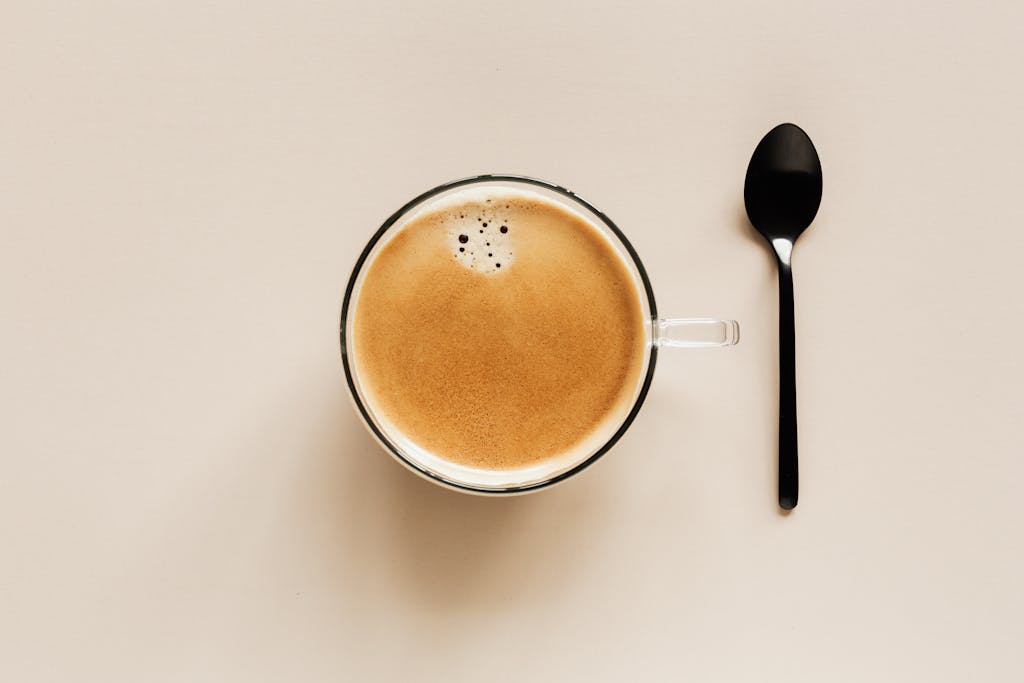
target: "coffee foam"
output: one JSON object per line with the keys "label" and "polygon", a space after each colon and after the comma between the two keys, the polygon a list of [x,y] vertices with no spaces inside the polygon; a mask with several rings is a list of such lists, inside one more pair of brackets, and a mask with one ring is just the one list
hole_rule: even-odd
{"label": "coffee foam", "polygon": [[507,271],[512,265],[513,258],[512,239],[508,234],[516,228],[510,203],[496,203],[490,199],[485,199],[481,202],[467,203],[448,210],[445,222],[449,249],[458,262],[465,267],[484,273],[498,272],[503,267]]}
{"label": "coffee foam", "polygon": [[381,246],[366,272],[355,308],[352,356],[368,405],[409,450],[427,453],[464,468],[490,470],[533,469],[557,460],[572,461],[580,451],[597,449],[619,425],[632,404],[647,355],[639,292],[629,269],[605,235],[582,216],[535,193],[472,189],[457,192],[418,211]]}
{"label": "coffee foam", "polygon": [[420,221],[425,214],[442,215],[445,226],[449,250],[456,261],[465,267],[486,274],[495,273],[511,267],[514,258],[513,239],[517,214],[522,213],[522,207],[537,199],[537,194],[511,189],[503,189],[498,195],[491,190],[474,187],[466,187],[413,213],[409,222]]}

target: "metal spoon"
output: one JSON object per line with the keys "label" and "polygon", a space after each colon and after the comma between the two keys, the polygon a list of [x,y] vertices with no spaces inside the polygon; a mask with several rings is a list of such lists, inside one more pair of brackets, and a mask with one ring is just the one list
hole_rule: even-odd
{"label": "metal spoon", "polygon": [[794,314],[791,256],[796,240],[812,222],[818,210],[822,194],[822,168],[813,143],[802,129],[792,123],[782,123],[768,132],[756,147],[747,170],[744,189],[744,200],[747,214],[752,225],[769,243],[777,255],[779,276],[780,314],[779,336],[780,372],[778,499],[780,508],[790,510],[796,506],[798,498],[798,466],[795,365]]}

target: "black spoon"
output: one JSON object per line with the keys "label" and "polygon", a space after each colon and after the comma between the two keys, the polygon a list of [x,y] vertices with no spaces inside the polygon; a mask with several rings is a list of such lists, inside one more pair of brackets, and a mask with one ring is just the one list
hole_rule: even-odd
{"label": "black spoon", "polygon": [[778,499],[780,508],[790,510],[796,506],[798,498],[798,465],[795,366],[794,311],[791,259],[794,243],[814,219],[820,204],[822,193],[822,168],[813,143],[802,129],[792,123],[782,123],[766,134],[754,151],[747,170],[744,189],[744,200],[747,214],[752,225],[769,243],[777,254],[779,275],[780,315],[779,335],[780,373]]}

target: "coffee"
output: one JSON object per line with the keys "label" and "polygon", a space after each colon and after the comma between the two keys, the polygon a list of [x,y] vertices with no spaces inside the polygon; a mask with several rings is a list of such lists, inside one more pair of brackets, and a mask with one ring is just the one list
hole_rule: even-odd
{"label": "coffee", "polygon": [[462,466],[498,470],[516,469],[596,449],[619,427],[632,406],[644,368],[647,342],[640,291],[625,261],[600,229],[578,214],[532,191],[464,189],[417,213],[380,248],[366,268],[354,312],[351,356],[366,400],[376,414],[418,448]]}

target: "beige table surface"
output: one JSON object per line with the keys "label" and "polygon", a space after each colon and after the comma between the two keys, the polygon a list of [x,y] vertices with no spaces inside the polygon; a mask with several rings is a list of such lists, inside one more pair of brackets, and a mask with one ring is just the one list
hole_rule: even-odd
{"label": "beige table surface", "polygon": [[[5,3],[0,11],[0,415],[0,681],[369,681],[373,680],[1024,681],[1024,455],[1021,342],[1024,325],[1024,87],[1023,6],[1013,2],[520,2]],[[619,446],[599,464],[560,488],[527,497],[492,501],[444,491],[409,474],[377,448],[356,420],[345,393],[335,330],[343,286],[361,246],[384,217],[413,195],[447,179],[488,171],[519,172],[563,183],[598,204],[626,231],[645,261],[664,314],[735,316],[744,338],[736,350],[664,353],[645,409]],[[773,261],[741,214],[741,182],[750,153],[763,132],[784,119],[803,124],[821,151],[826,188],[820,214],[795,253],[802,498],[788,518],[775,509],[776,291]]]}

